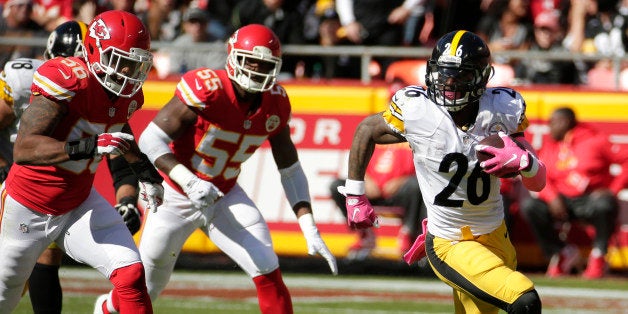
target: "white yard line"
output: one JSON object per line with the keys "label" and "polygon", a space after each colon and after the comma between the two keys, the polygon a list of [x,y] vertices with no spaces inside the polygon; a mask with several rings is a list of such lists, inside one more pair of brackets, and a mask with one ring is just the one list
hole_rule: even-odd
{"label": "white yard line", "polygon": [[[411,279],[395,278],[366,278],[337,276],[303,275],[284,274],[284,280],[289,287],[296,288],[306,288],[330,290],[370,291],[391,292],[412,292],[431,293],[447,295],[451,295],[451,288],[439,281],[416,278]],[[187,273],[175,271],[167,288],[189,288],[205,289],[209,288],[236,289],[254,289],[253,283],[244,273],[238,272],[230,273],[209,271],[205,273],[201,272]],[[624,291],[607,289],[575,288],[537,286],[538,293],[545,297],[563,297],[628,301],[628,292]],[[104,277],[94,270],[88,268],[62,267],[60,271],[60,278],[65,279],[64,286],[79,288],[83,286],[95,287],[102,286],[107,287],[111,285]],[[82,282],[78,279],[90,279],[90,282]]]}

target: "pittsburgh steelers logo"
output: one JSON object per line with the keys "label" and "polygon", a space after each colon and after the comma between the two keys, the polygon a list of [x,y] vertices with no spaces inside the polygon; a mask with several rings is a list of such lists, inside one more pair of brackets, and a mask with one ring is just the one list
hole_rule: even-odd
{"label": "pittsburgh steelers logo", "polygon": [[501,131],[508,133],[507,130],[506,126],[501,122],[494,122],[492,123],[491,123],[488,130],[489,132],[489,134],[496,134]]}
{"label": "pittsburgh steelers logo", "polygon": [[276,115],[272,115],[268,117],[265,124],[266,130],[267,132],[271,132],[275,130],[279,127],[280,122],[280,118]]}
{"label": "pittsburgh steelers logo", "polygon": [[108,27],[107,26],[102,19],[98,19],[97,21],[94,21],[90,27],[89,32],[89,36],[93,38],[102,40],[106,40],[111,38]]}
{"label": "pittsburgh steelers logo", "polygon": [[58,35],[56,31],[53,31],[50,35],[47,41],[47,50],[50,51],[51,51],[56,40]]}

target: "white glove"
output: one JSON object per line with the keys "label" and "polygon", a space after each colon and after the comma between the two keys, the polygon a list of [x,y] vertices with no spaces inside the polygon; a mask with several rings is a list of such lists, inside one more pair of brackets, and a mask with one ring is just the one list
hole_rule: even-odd
{"label": "white glove", "polygon": [[314,256],[312,255],[320,254],[328,263],[330,268],[333,275],[338,275],[338,269],[336,259],[330,251],[321,237],[317,228],[314,221],[313,216],[310,212],[298,218],[298,222],[306,240],[306,242],[308,249],[308,254]]}
{"label": "white glove", "polygon": [[97,135],[96,141],[96,145],[95,156],[110,154],[121,155],[127,152],[131,148],[129,141],[134,141],[133,135],[127,133],[121,132],[116,132],[112,133],[104,133]]}
{"label": "white glove", "polygon": [[201,210],[213,205],[218,199],[224,196],[224,195],[215,185],[210,182],[200,178],[193,173],[182,164],[178,164],[172,168],[169,173],[169,177],[178,184],[179,184],[190,200],[194,208]]}
{"label": "white glove", "polygon": [[138,181],[139,189],[139,198],[143,203],[145,210],[152,210],[152,212],[156,212],[158,207],[163,203],[164,188],[161,184],[146,182],[148,181]]}
{"label": "white glove", "polygon": [[224,196],[224,195],[215,185],[208,181],[201,179],[195,175],[182,187],[184,191],[187,195],[191,202],[194,207],[200,210],[207,208],[211,206],[219,199]]}

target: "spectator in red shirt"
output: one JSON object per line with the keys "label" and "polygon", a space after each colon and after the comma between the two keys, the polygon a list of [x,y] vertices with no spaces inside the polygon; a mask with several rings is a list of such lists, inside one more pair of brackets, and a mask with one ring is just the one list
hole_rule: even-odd
{"label": "spectator in red shirt", "polygon": [[[426,217],[426,211],[416,177],[411,150],[406,143],[394,145],[377,145],[366,171],[365,182],[365,193],[372,205],[379,206],[404,207],[403,222],[398,235],[398,246],[400,254],[404,254],[410,247],[420,232],[419,226],[422,219]],[[349,248],[347,256],[348,260],[361,260],[367,258],[376,245],[376,238],[373,228],[357,229],[358,241]],[[345,184],[345,179],[336,179],[330,186],[331,196],[346,218],[345,196],[339,193],[337,187]]]}
{"label": "spectator in red shirt", "polygon": [[[579,220],[594,226],[595,232],[592,248],[583,277],[590,279],[603,277],[607,267],[605,259],[608,241],[614,230],[618,210],[617,193],[628,186],[628,150],[615,150],[607,135],[577,121],[574,111],[569,108],[559,108],[552,113],[549,122],[551,138],[544,142],[539,152],[539,158],[544,161],[547,168],[547,183],[545,189],[540,192],[537,198],[530,198],[523,202],[521,210],[524,216],[528,221],[544,253],[550,260],[546,275],[553,277],[568,274],[579,261],[579,251],[575,246],[565,244],[555,227],[558,224],[564,227],[572,220]],[[620,164],[624,170],[616,177],[609,172],[611,164]]]}

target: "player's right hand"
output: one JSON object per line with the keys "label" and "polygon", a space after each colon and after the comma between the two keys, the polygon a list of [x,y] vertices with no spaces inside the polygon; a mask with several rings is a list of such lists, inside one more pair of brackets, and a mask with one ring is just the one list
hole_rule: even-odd
{"label": "player's right hand", "polygon": [[[352,185],[348,187],[342,186],[338,186],[337,191],[346,197],[347,222],[350,228],[355,229],[365,229],[373,226],[377,228],[379,227],[378,217],[375,213],[374,209],[367,197],[363,194],[358,195],[358,193],[364,193],[363,185],[363,181],[353,181]],[[350,180],[346,181],[345,185],[348,185]],[[356,188],[356,183],[361,188]],[[351,195],[350,192],[356,193]]]}
{"label": "player's right hand", "polygon": [[376,215],[373,207],[365,195],[347,195],[346,200],[347,218],[349,227],[356,229],[364,229],[375,226],[376,228],[379,227],[377,214]]}
{"label": "player's right hand", "polygon": [[141,215],[136,205],[136,201],[135,197],[128,196],[121,199],[119,203],[115,205],[115,208],[122,217],[125,223],[131,234],[135,234],[140,229],[141,223]]}
{"label": "player's right hand", "polygon": [[213,205],[217,200],[224,196],[224,195],[215,185],[210,182],[194,176],[186,185],[182,187],[195,208],[201,210]]}
{"label": "player's right hand", "polygon": [[96,146],[95,155],[98,156],[102,155],[111,154],[121,155],[125,153],[130,149],[131,145],[129,142],[134,140],[133,135],[127,133],[121,132],[116,132],[112,133],[104,133],[97,135],[96,142]]}

